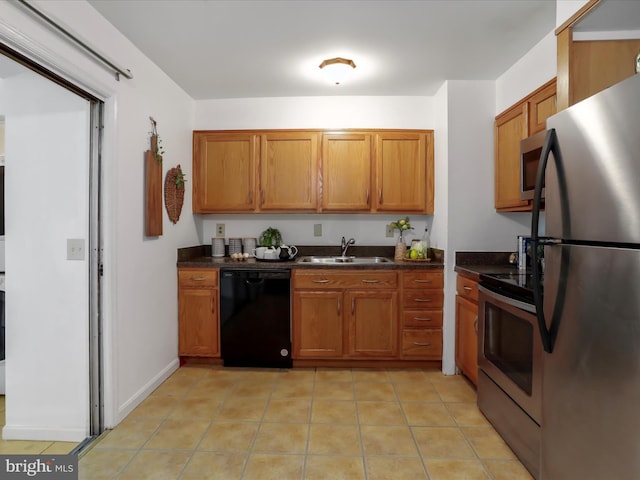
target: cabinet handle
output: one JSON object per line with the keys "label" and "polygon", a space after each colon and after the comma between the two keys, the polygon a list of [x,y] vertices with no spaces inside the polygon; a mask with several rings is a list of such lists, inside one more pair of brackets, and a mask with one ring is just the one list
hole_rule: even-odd
{"label": "cabinet handle", "polygon": [[317,283],[324,284],[329,282],[331,280],[327,279],[315,279],[314,278],[313,283]]}
{"label": "cabinet handle", "polygon": [[382,189],[379,189],[378,196],[379,198],[378,203],[381,204],[382,204]]}
{"label": "cabinet handle", "polygon": [[429,342],[413,342],[415,346],[431,346],[431,343]]}
{"label": "cabinet handle", "polygon": [[381,281],[377,279],[364,279],[363,278],[362,283],[378,283]]}
{"label": "cabinet handle", "polygon": [[430,317],[413,317],[414,320],[419,321],[432,321],[432,318]]}
{"label": "cabinet handle", "polygon": [[351,307],[351,313],[354,314],[355,310],[355,298],[352,298]]}
{"label": "cabinet handle", "polygon": [[431,279],[414,279],[414,282],[417,283],[431,283],[434,281]]}
{"label": "cabinet handle", "polygon": [[215,300],[213,295],[211,298],[211,303],[210,301],[211,307],[211,312],[215,314]]}
{"label": "cabinet handle", "polygon": [[370,192],[368,187],[366,190],[366,203],[368,206],[370,199]]}
{"label": "cabinet handle", "polygon": [[250,190],[249,195],[249,203],[251,204],[253,201],[253,190]]}
{"label": "cabinet handle", "polygon": [[338,298],[338,312],[337,310],[338,315],[341,315],[341,298]]}
{"label": "cabinet handle", "polygon": [[478,316],[476,316],[473,322],[473,328],[475,333],[478,334]]}
{"label": "cabinet handle", "polygon": [[428,299],[426,299],[416,298],[415,301],[418,302],[431,302],[434,300],[430,298]]}
{"label": "cabinet handle", "polygon": [[463,289],[466,291],[471,291],[472,289],[472,287],[464,286],[463,285]]}
{"label": "cabinet handle", "polygon": [[194,281],[203,281],[207,280],[207,277],[191,277],[190,279]]}

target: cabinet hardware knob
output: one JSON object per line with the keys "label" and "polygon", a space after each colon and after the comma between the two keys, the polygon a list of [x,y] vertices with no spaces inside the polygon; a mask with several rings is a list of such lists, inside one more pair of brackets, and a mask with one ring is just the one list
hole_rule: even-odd
{"label": "cabinet hardware knob", "polygon": [[431,283],[434,281],[430,279],[414,279],[414,282],[417,283]]}
{"label": "cabinet hardware knob", "polygon": [[432,318],[430,317],[414,317],[414,320],[419,321],[432,321]]}
{"label": "cabinet hardware knob", "polygon": [[475,333],[477,334],[478,332],[478,316],[476,316],[473,322],[473,328]]}
{"label": "cabinet hardware knob", "polygon": [[379,283],[380,281],[381,280],[375,279],[362,279],[362,283]]}
{"label": "cabinet hardware knob", "polygon": [[194,281],[203,281],[207,279],[207,277],[191,277],[190,279]]}
{"label": "cabinet hardware knob", "polygon": [[314,278],[313,283],[319,283],[324,284],[329,282],[331,280],[327,279],[315,279]]}
{"label": "cabinet hardware knob", "polygon": [[368,206],[370,198],[370,192],[368,187],[366,190],[366,203]]}
{"label": "cabinet hardware knob", "polygon": [[379,189],[378,195],[379,199],[379,204],[382,204],[382,189]]}
{"label": "cabinet hardware knob", "polygon": [[412,342],[417,346],[431,346],[431,343],[427,342]]}
{"label": "cabinet hardware knob", "polygon": [[464,286],[463,285],[463,289],[466,291],[471,291],[472,289],[472,287]]}
{"label": "cabinet hardware knob", "polygon": [[430,298],[428,299],[426,299],[416,298],[415,301],[418,302],[431,302],[434,300]]}

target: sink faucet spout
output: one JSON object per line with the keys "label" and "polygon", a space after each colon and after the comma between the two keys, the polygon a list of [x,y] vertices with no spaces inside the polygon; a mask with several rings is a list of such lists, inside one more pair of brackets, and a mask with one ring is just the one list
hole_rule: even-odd
{"label": "sink faucet spout", "polygon": [[354,245],[355,243],[355,238],[350,238],[347,242],[346,240],[344,236],[343,236],[341,240],[341,256],[344,257],[346,256],[349,246]]}

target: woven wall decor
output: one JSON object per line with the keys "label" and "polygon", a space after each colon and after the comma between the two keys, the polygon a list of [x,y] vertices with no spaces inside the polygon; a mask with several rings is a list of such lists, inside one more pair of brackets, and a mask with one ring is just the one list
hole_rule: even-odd
{"label": "woven wall decor", "polygon": [[165,206],[170,220],[175,224],[179,219],[184,202],[185,184],[184,186],[185,180],[180,165],[177,166],[168,170],[165,177],[164,188],[164,196]]}

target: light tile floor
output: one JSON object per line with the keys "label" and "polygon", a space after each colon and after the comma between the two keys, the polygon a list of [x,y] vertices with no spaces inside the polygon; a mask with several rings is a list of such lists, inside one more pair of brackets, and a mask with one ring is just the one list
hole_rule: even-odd
{"label": "light tile floor", "polygon": [[89,480],[241,480],[341,480],[532,480],[529,475],[477,408],[475,390],[462,376],[446,377],[434,370],[303,369],[285,370],[230,369],[205,367],[183,367],[178,370],[120,424],[101,438],[80,460],[80,479]]}

